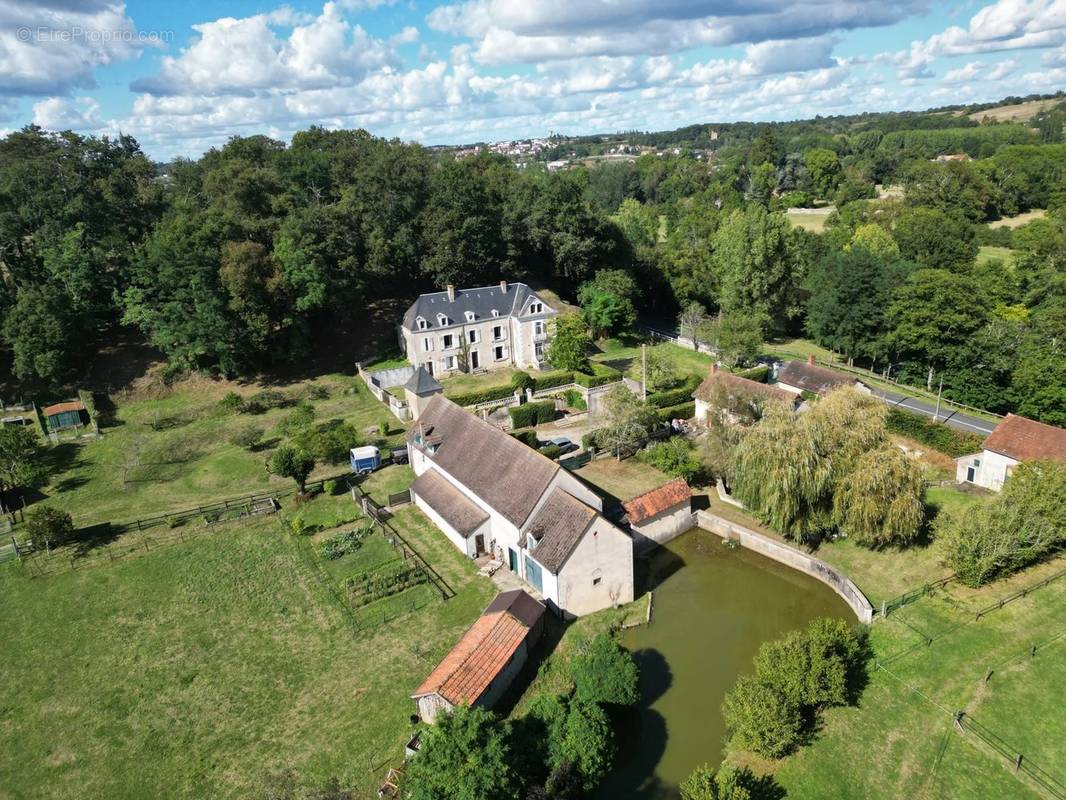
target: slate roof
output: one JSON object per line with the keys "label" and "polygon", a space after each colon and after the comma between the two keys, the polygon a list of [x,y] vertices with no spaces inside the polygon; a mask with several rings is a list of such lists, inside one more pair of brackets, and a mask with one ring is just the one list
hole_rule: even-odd
{"label": "slate roof", "polygon": [[501,611],[506,611],[532,629],[539,622],[545,611],[544,605],[522,589],[513,589],[497,595],[484,612],[485,614]]}
{"label": "slate roof", "polygon": [[52,405],[43,409],[43,413],[45,417],[53,416],[65,412],[78,411],[78,412],[86,410],[84,404],[80,401],[71,401]]}
{"label": "slate roof", "polygon": [[983,442],[983,449],[1001,454],[1020,461],[1047,459],[1066,461],[1066,430],[1009,413]]}
{"label": "slate roof", "polygon": [[693,398],[705,401],[710,401],[713,387],[717,384],[722,384],[737,391],[752,393],[773,399],[779,399],[792,403],[795,399],[795,395],[782,389],[719,370],[711,372],[697,388],[693,394]]}
{"label": "slate roof", "polygon": [[856,383],[856,378],[835,371],[802,361],[788,361],[779,372],[777,378],[778,384],[786,384],[802,390],[822,395],[837,387],[844,385],[852,385]]}
{"label": "slate roof", "polygon": [[435,392],[443,391],[443,386],[420,364],[402,388],[412,391],[415,395],[426,395]]}
{"label": "slate roof", "polygon": [[483,614],[467,631],[456,645],[444,658],[412,695],[413,698],[436,693],[454,706],[462,703],[473,704],[486,690],[494,679],[504,668],[529,633],[530,628],[506,610]]}
{"label": "slate roof", "polygon": [[630,523],[636,525],[648,520],[659,514],[690,501],[692,494],[691,490],[684,478],[678,478],[623,503]]}
{"label": "slate roof", "polygon": [[450,401],[441,393],[432,398],[406,437],[409,442],[416,442],[421,430],[429,443],[437,445],[434,453],[425,453],[432,461],[485,503],[519,528],[524,524],[560,468],[558,464]]}
{"label": "slate roof", "polygon": [[[455,301],[449,301],[447,291],[436,292],[420,295],[407,310],[403,319],[403,325],[407,330],[416,331],[416,317],[421,316],[427,321],[427,330],[436,330],[466,323],[465,312],[474,311],[476,321],[491,319],[493,309],[503,318],[520,313],[528,300],[536,294],[525,283],[508,283],[506,292],[498,285],[466,289],[455,289]],[[438,316],[441,312],[448,316],[447,325],[438,324]]]}
{"label": "slate roof", "polygon": [[436,470],[429,468],[411,484],[412,493],[423,500],[460,534],[467,536],[489,519],[489,514],[464,495]]}
{"label": "slate roof", "polygon": [[557,574],[578,544],[583,535],[597,515],[595,510],[560,488],[555,488],[532,521],[527,532],[537,540],[537,546],[529,551],[535,560],[552,573]]}

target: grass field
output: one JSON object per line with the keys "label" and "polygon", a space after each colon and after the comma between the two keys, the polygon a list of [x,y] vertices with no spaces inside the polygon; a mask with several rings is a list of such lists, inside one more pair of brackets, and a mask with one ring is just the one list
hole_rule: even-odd
{"label": "grass field", "polygon": [[6,612],[0,622],[0,679],[5,687],[0,716],[0,797],[108,798],[177,797],[247,797],[257,793],[263,774],[290,766],[313,781],[335,775],[361,797],[369,796],[390,763],[397,764],[413,707],[408,695],[489,601],[492,586],[411,507],[395,518],[398,526],[448,580],[457,595],[357,636],[344,606],[310,565],[311,541],[283,533],[275,518],[232,524],[190,542],[109,565],[46,579],[24,579],[8,564],[0,575],[0,594]]}
{"label": "grass field", "polygon": [[621,461],[608,457],[594,460],[574,472],[576,476],[600,490],[604,494],[625,501],[670,481],[671,477],[650,466],[639,462],[634,457]]}
{"label": "grass field", "polygon": [[1036,219],[1042,218],[1046,216],[1046,211],[1042,209],[1035,209],[1030,211],[1022,213],[1012,217],[1007,217],[987,223],[989,227],[999,227],[1004,226],[1014,229],[1022,226]]}
{"label": "grass field", "polygon": [[824,231],[826,221],[834,209],[831,207],[821,209],[799,209],[789,210],[786,215],[789,221],[794,227],[798,227],[816,233],[820,233]]}
{"label": "grass field", "polygon": [[[668,354],[676,365],[680,374],[706,376],[713,361],[711,355],[697,352],[670,342],[664,342],[648,346],[649,351],[654,349]],[[641,354],[641,345],[628,343],[614,339],[607,339],[596,343],[597,352],[592,356],[592,361],[607,364],[623,370],[629,367]]]}
{"label": "grass field", "polygon": [[993,261],[999,261],[1009,268],[1013,266],[1016,253],[1012,248],[986,245],[980,247],[976,261],[977,265],[981,265]]}
{"label": "grass field", "polygon": [[[49,504],[71,512],[77,525],[110,521],[121,522],[194,507],[226,498],[293,487],[291,480],[271,477],[264,467],[271,450],[284,439],[276,427],[290,410],[282,408],[255,415],[226,411],[219,402],[229,390],[248,397],[260,388],[195,378],[166,389],[161,396],[134,397],[118,402],[115,426],[106,428],[101,439],[59,445],[46,451],[51,473],[51,483],[43,490]],[[314,382],[329,392],[328,398],[312,400],[316,423],[339,419],[351,423],[366,442],[379,442],[378,425],[385,422],[391,429],[385,443],[399,441],[404,433],[401,425],[357,378],[334,375]],[[264,431],[263,444],[252,451],[228,442],[235,432],[250,424]],[[309,381],[276,388],[295,400],[305,397]],[[346,473],[348,464],[319,466],[312,478]]]}
{"label": "grass field", "polygon": [[1052,98],[1041,100],[1033,100],[1015,104],[1004,105],[968,114],[969,118],[979,123],[988,120],[996,122],[1025,121],[1032,119],[1035,115],[1045,110],[1049,109],[1062,102],[1061,98]]}

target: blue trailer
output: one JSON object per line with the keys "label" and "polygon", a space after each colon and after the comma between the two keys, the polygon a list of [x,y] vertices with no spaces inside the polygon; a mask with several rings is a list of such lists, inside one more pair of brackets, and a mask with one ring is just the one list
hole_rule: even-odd
{"label": "blue trailer", "polygon": [[350,461],[352,472],[359,474],[368,474],[372,472],[381,465],[380,450],[375,446],[364,446],[350,449]]}

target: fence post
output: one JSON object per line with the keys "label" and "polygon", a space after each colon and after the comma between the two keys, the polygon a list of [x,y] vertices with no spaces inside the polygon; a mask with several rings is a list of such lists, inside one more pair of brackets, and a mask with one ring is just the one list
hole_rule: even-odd
{"label": "fence post", "polygon": [[883,600],[881,606],[881,615],[882,619],[887,618],[887,601]]}
{"label": "fence post", "polygon": [[148,540],[146,536],[145,539],[142,540],[146,551],[147,552],[149,551]]}
{"label": "fence post", "polygon": [[993,669],[989,668],[986,673],[984,680],[986,684],[990,679],[993,673]]}
{"label": "fence post", "polygon": [[1017,756],[1014,767],[1014,772],[1017,773],[1022,765],[1023,756],[1020,752]]}

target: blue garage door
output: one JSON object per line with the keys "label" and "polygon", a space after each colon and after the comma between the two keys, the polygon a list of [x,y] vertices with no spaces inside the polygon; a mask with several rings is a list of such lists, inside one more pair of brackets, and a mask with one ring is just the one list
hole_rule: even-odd
{"label": "blue garage door", "polygon": [[526,572],[526,580],[539,592],[543,592],[542,583],[542,570],[539,564],[535,563],[527,554],[525,558]]}

